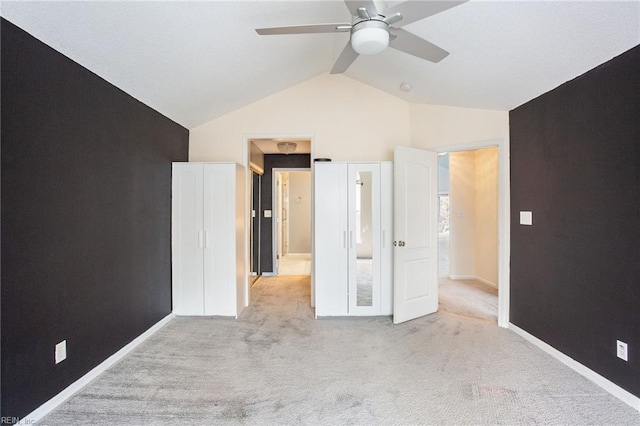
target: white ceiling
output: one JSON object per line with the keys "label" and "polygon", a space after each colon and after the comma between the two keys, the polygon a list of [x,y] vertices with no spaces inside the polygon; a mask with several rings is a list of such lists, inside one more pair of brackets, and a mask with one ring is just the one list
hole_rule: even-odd
{"label": "white ceiling", "polygon": [[[188,128],[192,128],[285,88],[327,72],[348,40],[348,33],[275,36],[258,36],[253,29],[259,27],[350,21],[350,14],[342,1],[209,1],[35,2],[2,0],[2,16],[148,105]],[[345,75],[412,102],[504,110],[509,110],[579,75],[640,43],[640,1],[471,1],[403,28],[452,52],[441,63],[433,64],[392,49],[372,57],[360,56]],[[398,90],[401,82],[409,82],[414,88],[409,94]]]}

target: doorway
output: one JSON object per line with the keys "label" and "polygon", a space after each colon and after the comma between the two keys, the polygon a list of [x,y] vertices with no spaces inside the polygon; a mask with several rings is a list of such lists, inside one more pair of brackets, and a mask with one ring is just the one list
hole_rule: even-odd
{"label": "doorway", "polygon": [[274,169],[274,188],[273,192],[274,200],[272,204],[276,207],[274,213],[274,275],[311,275],[311,216],[312,208],[311,185],[311,171],[307,169]]}
{"label": "doorway", "polygon": [[497,147],[449,152],[438,153],[438,205],[439,209],[438,230],[439,306],[442,311],[493,322],[498,322],[499,257],[498,248],[498,171],[499,153]]}
{"label": "doorway", "polygon": [[[277,274],[277,253],[275,220],[278,209],[274,203],[274,172],[276,168],[291,169],[300,168],[310,173],[312,169],[313,147],[313,134],[305,134],[276,135],[270,134],[254,134],[243,136],[243,162],[246,172],[246,191],[247,195],[245,219],[246,255],[247,274],[245,306],[248,306],[251,300],[251,286],[259,281],[260,277],[273,276]],[[310,280],[310,305],[315,306],[313,280]],[[312,266],[312,255],[309,262]],[[311,202],[311,197],[306,201]]]}

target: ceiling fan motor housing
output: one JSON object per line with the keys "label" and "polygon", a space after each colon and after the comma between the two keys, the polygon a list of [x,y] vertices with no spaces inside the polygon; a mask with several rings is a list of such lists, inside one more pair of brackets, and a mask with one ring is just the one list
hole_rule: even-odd
{"label": "ceiling fan motor housing", "polygon": [[374,55],[380,53],[388,46],[389,40],[389,25],[380,19],[372,18],[373,19],[363,20],[354,23],[351,32],[351,43],[353,50],[360,54],[367,55]]}

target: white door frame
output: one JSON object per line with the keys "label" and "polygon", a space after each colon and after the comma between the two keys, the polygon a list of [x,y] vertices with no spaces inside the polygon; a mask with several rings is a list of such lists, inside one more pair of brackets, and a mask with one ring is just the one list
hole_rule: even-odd
{"label": "white door frame", "polygon": [[[311,141],[310,146],[310,168],[313,179],[315,136],[313,133],[297,133],[293,134],[271,133],[258,133],[254,134],[243,134],[242,151],[242,164],[245,168],[245,193],[247,197],[245,202],[250,204],[250,186],[251,172],[249,167],[250,159],[250,149],[249,144],[252,139],[273,139],[277,138],[308,139]],[[245,211],[245,220],[244,233],[246,250],[245,251],[245,306],[249,306],[251,298],[250,294],[251,288],[249,280],[250,272],[250,265],[248,261],[250,255],[248,240],[250,237],[249,229],[250,223],[250,212],[248,208]],[[312,272],[311,278],[311,306],[315,308],[315,285]],[[314,219],[312,210],[312,233],[311,237],[312,257],[312,271],[314,267],[313,244],[314,246],[313,223]],[[312,186],[312,203],[313,201],[313,184]],[[260,216],[263,213],[259,212]]]}
{"label": "white door frame", "polygon": [[474,150],[493,147],[498,147],[498,159],[498,294],[498,326],[508,328],[509,318],[510,271],[509,267],[510,251],[510,185],[509,152],[508,142],[503,139],[494,139],[447,146],[441,146],[427,149],[440,153],[445,152],[454,152]]}

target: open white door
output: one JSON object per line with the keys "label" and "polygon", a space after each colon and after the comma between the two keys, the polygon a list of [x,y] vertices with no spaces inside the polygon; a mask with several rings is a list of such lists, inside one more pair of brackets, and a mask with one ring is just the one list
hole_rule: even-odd
{"label": "open white door", "polygon": [[436,312],[438,308],[437,234],[437,154],[434,152],[398,146],[394,152],[394,301],[393,320],[395,324]]}

